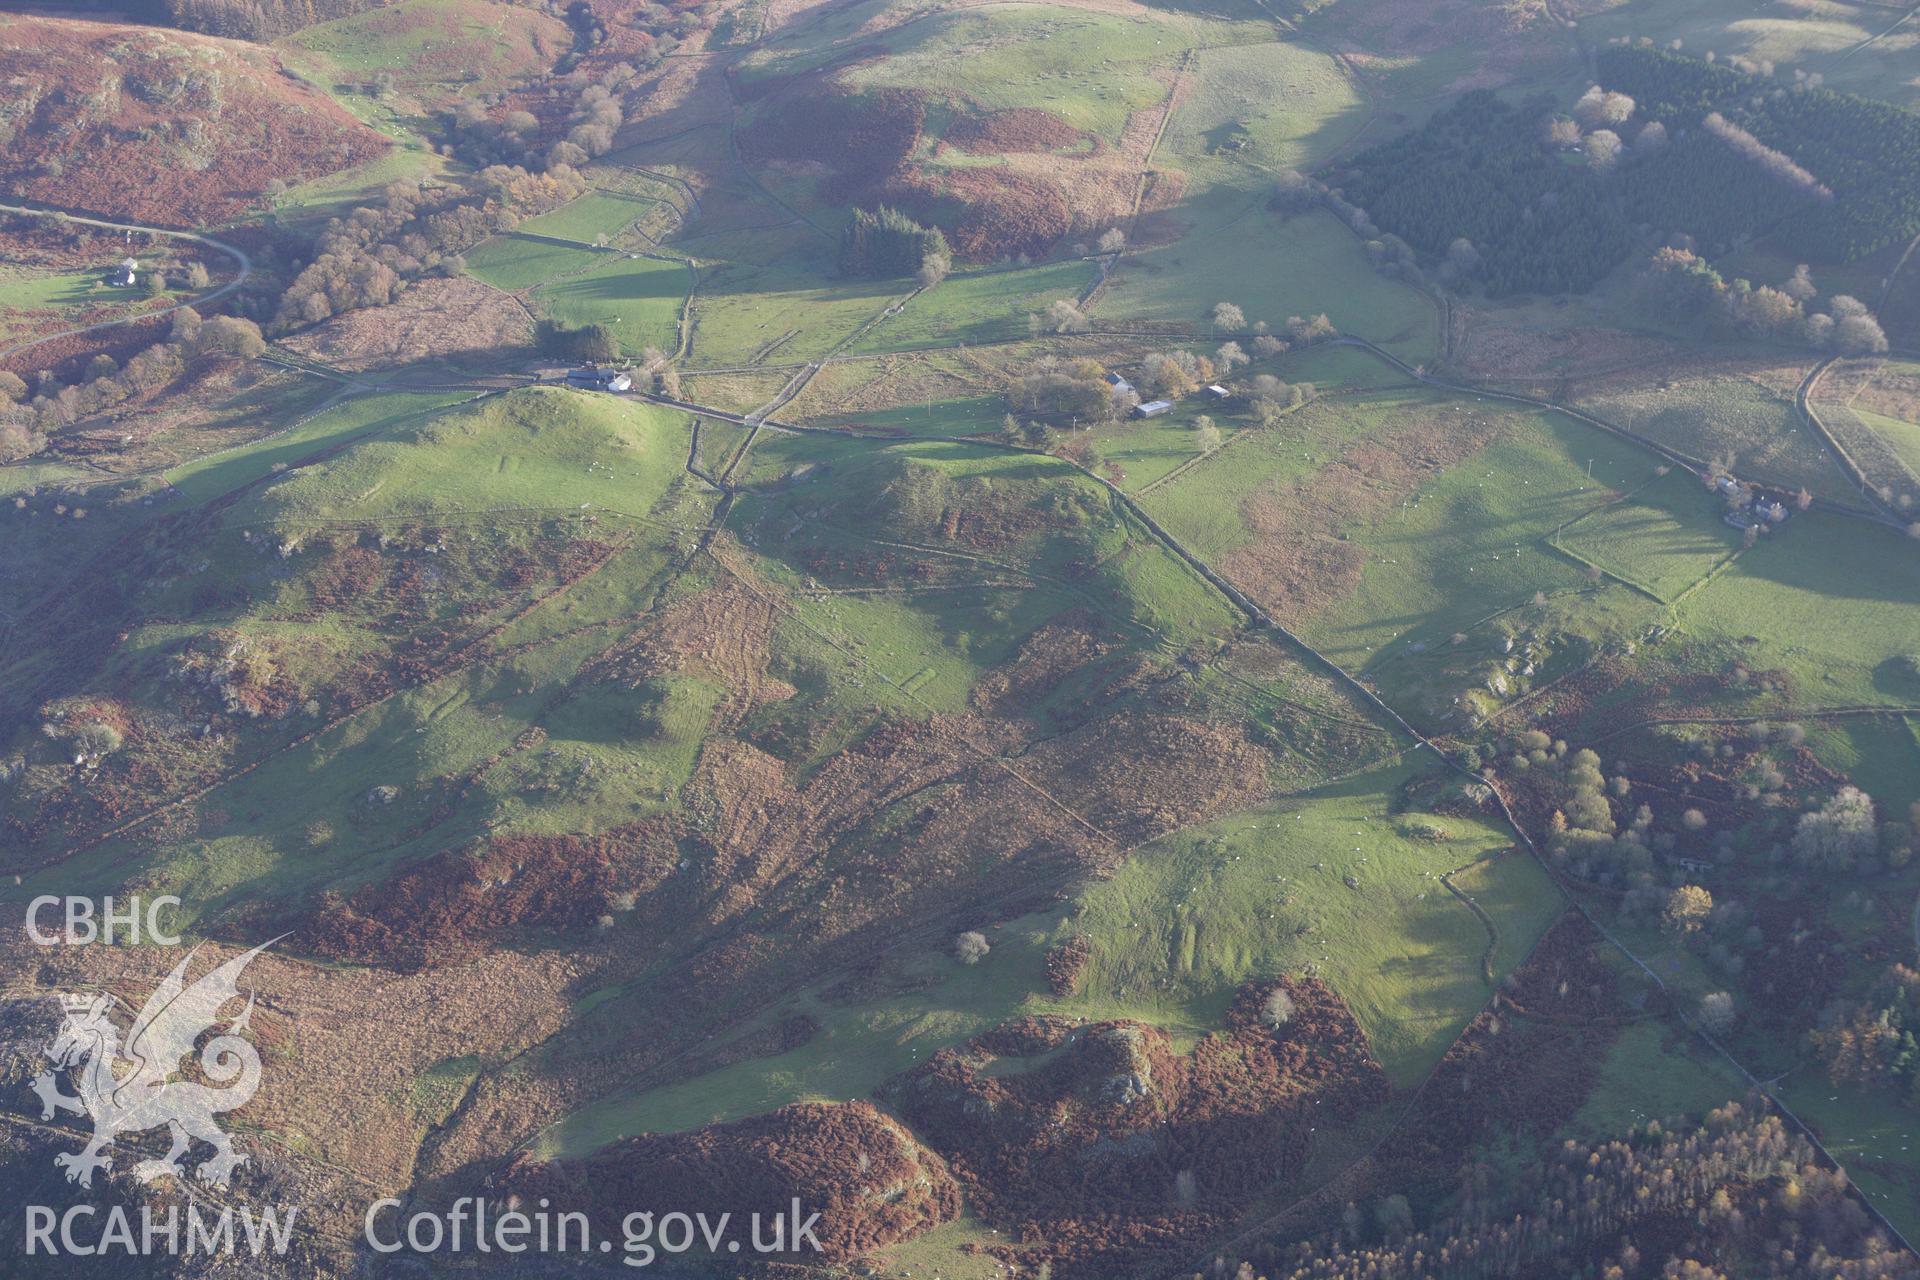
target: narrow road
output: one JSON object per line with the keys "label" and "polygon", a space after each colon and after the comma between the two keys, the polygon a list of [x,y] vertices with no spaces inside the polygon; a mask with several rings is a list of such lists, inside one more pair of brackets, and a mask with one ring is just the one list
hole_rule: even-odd
{"label": "narrow road", "polygon": [[252,268],[251,260],[245,252],[236,247],[196,233],[91,218],[51,209],[39,209],[0,203],[0,212],[32,216],[52,215],[67,222],[120,231],[138,231],[146,234],[186,240],[205,245],[230,256],[238,266],[238,272],[231,281],[197,298],[127,318],[78,327],[40,336],[0,350],[0,358],[5,358],[38,345],[65,337],[112,328],[169,314],[176,311],[214,301],[236,290],[249,278]]}
{"label": "narrow road", "polygon": [[1861,467],[1827,426],[1814,407],[1813,399],[1820,381],[1841,357],[1833,356],[1824,360],[1808,373],[1795,390],[1795,407],[1800,417],[1817,436],[1834,462],[1872,508],[1887,515],[1887,523],[1898,529],[1900,510],[1881,497]]}

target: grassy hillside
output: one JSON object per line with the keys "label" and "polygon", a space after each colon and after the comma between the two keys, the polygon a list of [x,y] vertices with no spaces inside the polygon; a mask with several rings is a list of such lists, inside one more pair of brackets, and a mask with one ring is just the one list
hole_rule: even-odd
{"label": "grassy hillside", "polygon": [[501,91],[543,74],[571,47],[572,39],[563,20],[538,10],[480,0],[403,0],[397,3],[304,28],[284,41],[290,47],[326,58],[340,79],[383,80],[394,90],[417,97],[425,106],[439,106],[458,97]]}
{"label": "grassy hillside", "polygon": [[1278,330],[1290,316],[1326,313],[1340,331],[1371,339],[1411,362],[1425,361],[1435,353],[1438,329],[1434,305],[1424,294],[1373,271],[1358,240],[1327,213],[1287,219],[1256,209],[1224,225],[1166,246],[1128,255],[1094,304],[1093,312],[1103,323],[1168,325],[1205,335],[1213,306],[1224,301],[1240,306],[1250,322],[1264,321]]}

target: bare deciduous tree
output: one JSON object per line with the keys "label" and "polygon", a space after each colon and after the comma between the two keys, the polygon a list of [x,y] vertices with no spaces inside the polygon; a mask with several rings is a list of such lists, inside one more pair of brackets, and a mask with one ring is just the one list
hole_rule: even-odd
{"label": "bare deciduous tree", "polygon": [[1603,90],[1599,85],[1592,85],[1577,101],[1573,110],[1574,118],[1586,129],[1610,128],[1623,124],[1631,118],[1636,108],[1635,100],[1626,94]]}
{"label": "bare deciduous tree", "polygon": [[1090,326],[1090,322],[1073,301],[1065,299],[1058,299],[1049,304],[1045,313],[1045,323],[1050,332],[1061,334],[1084,333]]}
{"label": "bare deciduous tree", "polygon": [[1702,1026],[1712,1035],[1723,1036],[1732,1029],[1736,1012],[1732,996],[1725,991],[1707,993],[1700,999],[1699,1016]]}
{"label": "bare deciduous tree", "polygon": [[1802,263],[1796,266],[1792,274],[1782,287],[1784,292],[1804,305],[1811,302],[1817,295],[1818,290],[1812,278],[1808,264]]}

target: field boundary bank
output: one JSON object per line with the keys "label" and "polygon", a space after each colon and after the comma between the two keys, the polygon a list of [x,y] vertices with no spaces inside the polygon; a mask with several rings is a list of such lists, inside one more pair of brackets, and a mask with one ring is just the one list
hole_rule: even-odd
{"label": "field boundary bank", "polygon": [[1442,874],[1439,879],[1449,892],[1480,920],[1488,935],[1488,945],[1481,958],[1481,973],[1487,986],[1492,989],[1496,984],[1494,965],[1500,945],[1500,937],[1497,925],[1491,915],[1470,895],[1453,883],[1453,877],[1497,859],[1483,858]]}

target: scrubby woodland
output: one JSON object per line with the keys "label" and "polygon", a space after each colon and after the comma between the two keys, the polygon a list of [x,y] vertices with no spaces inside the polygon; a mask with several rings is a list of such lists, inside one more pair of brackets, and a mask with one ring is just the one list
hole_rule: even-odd
{"label": "scrubby woodland", "polygon": [[[1788,1133],[1779,1120],[1732,1105],[1708,1115],[1699,1130],[1675,1134],[1656,1125],[1632,1137],[1596,1145],[1568,1140],[1506,1189],[1490,1191],[1476,1178],[1461,1189],[1453,1209],[1425,1226],[1410,1221],[1404,1199],[1380,1201],[1370,1215],[1349,1205],[1343,1233],[1287,1248],[1268,1250],[1241,1264],[1216,1263],[1208,1280],[1344,1280],[1417,1275],[1459,1280],[1535,1274],[1590,1275],[1608,1280],[1725,1280],[1735,1277],[1871,1280],[1904,1280],[1920,1274],[1920,1261],[1898,1248],[1847,1197],[1844,1181],[1821,1167],[1810,1144]],[[1594,1259],[1576,1271],[1566,1269],[1570,1259]]]}

